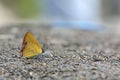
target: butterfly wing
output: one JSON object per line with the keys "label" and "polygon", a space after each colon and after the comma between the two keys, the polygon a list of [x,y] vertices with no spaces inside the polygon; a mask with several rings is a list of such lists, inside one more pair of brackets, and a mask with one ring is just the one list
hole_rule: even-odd
{"label": "butterfly wing", "polygon": [[28,31],[25,35],[22,46],[21,53],[22,51],[22,56],[26,57],[27,58],[33,57],[34,56],[38,54],[41,54],[42,52],[42,47],[41,46],[35,37],[29,32]]}

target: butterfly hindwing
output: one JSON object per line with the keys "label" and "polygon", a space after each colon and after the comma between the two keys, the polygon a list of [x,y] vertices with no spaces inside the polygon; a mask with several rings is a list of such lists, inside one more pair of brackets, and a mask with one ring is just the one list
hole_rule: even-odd
{"label": "butterfly hindwing", "polygon": [[21,49],[22,55],[22,56],[27,58],[32,57],[38,54],[41,54],[42,52],[42,47],[41,46],[35,37],[29,32],[28,31],[25,35],[22,46],[23,46],[22,51]]}

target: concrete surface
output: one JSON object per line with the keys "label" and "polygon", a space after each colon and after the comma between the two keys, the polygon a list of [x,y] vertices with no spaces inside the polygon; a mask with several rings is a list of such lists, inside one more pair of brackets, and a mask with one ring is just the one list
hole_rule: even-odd
{"label": "concrete surface", "polygon": [[[120,37],[116,35],[111,35],[103,33],[91,32],[89,31],[75,30],[60,28],[53,28],[49,26],[44,25],[22,24],[18,24],[16,25],[12,25],[8,27],[4,27],[0,29],[0,80],[119,80],[120,78]],[[21,47],[24,34],[28,31],[32,32],[39,41],[43,47],[44,51],[42,54],[30,59],[27,59],[20,56],[20,52],[19,47]]]}

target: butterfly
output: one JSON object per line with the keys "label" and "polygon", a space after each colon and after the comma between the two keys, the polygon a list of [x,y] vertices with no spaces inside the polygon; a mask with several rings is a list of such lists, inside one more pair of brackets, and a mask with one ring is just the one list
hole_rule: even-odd
{"label": "butterfly", "polygon": [[26,58],[30,58],[42,53],[43,51],[43,50],[40,44],[37,39],[36,39],[32,33],[28,32],[27,32],[24,37],[21,50],[20,51],[22,56]]}

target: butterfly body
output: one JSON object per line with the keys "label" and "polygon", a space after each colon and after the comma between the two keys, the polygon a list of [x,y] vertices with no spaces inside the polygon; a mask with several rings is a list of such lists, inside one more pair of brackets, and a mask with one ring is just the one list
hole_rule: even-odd
{"label": "butterfly body", "polygon": [[21,52],[23,54],[20,54],[24,57],[28,58],[33,57],[37,55],[42,53],[42,48],[38,41],[37,40],[33,35],[32,33],[28,32],[27,32],[24,37],[22,45]]}

